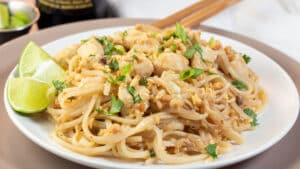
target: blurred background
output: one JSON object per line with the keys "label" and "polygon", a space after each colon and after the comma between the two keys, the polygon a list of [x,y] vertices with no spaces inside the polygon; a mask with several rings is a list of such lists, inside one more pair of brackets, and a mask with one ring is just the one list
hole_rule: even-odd
{"label": "blurred background", "polygon": [[[202,24],[242,34],[249,37],[256,39],[286,53],[299,62],[300,62],[300,11],[300,0],[242,0],[239,3],[227,9],[202,23]],[[85,17],[80,19],[104,18],[109,17],[140,18],[155,18],[159,19],[167,16],[198,1],[199,0],[149,0],[145,1],[139,0],[92,0],[96,7],[97,14],[92,17]],[[49,16],[43,16],[43,11],[48,10],[40,5],[39,7],[41,11],[42,15],[39,22],[41,28],[47,27],[53,25],[54,23],[49,22]],[[57,13],[55,13],[54,22],[61,23],[68,22],[57,20]],[[32,0],[22,0],[33,3],[38,1]],[[53,0],[39,0],[42,2],[50,2]],[[87,2],[90,0],[80,0],[83,2]]]}

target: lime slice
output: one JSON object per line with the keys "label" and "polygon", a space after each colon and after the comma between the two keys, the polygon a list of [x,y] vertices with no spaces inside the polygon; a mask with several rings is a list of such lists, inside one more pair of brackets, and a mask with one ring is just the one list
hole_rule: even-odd
{"label": "lime slice", "polygon": [[30,23],[31,19],[26,12],[18,11],[19,12],[15,12],[14,15],[14,16],[20,20],[25,24],[26,24]]}
{"label": "lime slice", "polygon": [[12,107],[15,111],[27,114],[35,113],[43,111],[49,104],[51,100],[49,96],[46,94],[48,94],[48,90],[50,87],[50,85],[46,83],[39,81],[33,79],[28,77],[23,77],[21,78],[13,78],[8,81],[8,100]]}
{"label": "lime slice", "polygon": [[0,4],[0,28],[3,29],[8,28],[9,26],[9,11],[6,5],[2,4]]}
{"label": "lime slice", "polygon": [[19,70],[19,76],[21,77],[25,77],[29,76],[39,80],[43,81],[51,85],[53,80],[63,80],[65,72],[59,65],[55,63],[52,59],[43,49],[33,42],[29,42],[27,46],[25,48],[20,59],[18,68]]}

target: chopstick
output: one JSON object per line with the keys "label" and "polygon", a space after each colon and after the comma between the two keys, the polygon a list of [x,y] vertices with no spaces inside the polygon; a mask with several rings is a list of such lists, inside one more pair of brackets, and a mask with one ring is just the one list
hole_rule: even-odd
{"label": "chopstick", "polygon": [[190,15],[186,17],[181,20],[180,21],[181,24],[186,27],[192,27],[198,25],[199,25],[199,23],[216,14],[220,12],[230,6],[240,1],[238,0],[221,0],[211,4],[205,8]]}
{"label": "chopstick", "polygon": [[152,23],[152,25],[157,27],[159,28],[163,28],[174,25],[176,22],[180,22],[183,26],[188,27],[192,27],[197,25],[201,22],[210,17],[216,14],[230,6],[240,1],[241,0],[203,0],[194,4],[167,17],[156,22]]}
{"label": "chopstick", "polygon": [[178,20],[187,16],[193,12],[194,12],[216,1],[217,0],[202,0],[187,7],[167,17],[157,21],[151,24],[154,26],[160,28],[161,28],[167,27],[175,24]]}

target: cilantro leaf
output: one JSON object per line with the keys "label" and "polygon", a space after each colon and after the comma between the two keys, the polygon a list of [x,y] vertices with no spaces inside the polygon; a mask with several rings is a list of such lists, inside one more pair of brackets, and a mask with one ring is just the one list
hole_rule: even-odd
{"label": "cilantro leaf", "polygon": [[147,78],[146,77],[142,77],[139,81],[139,84],[143,86],[147,86],[148,84]]}
{"label": "cilantro leaf", "polygon": [[156,155],[155,151],[153,150],[155,149],[151,149],[149,152],[151,158],[155,157]]}
{"label": "cilantro leaf", "polygon": [[55,88],[58,92],[60,92],[65,88],[67,87],[67,83],[59,80],[53,80],[52,83]]}
{"label": "cilantro leaf", "polygon": [[191,78],[196,78],[203,73],[204,73],[204,71],[200,69],[196,68],[193,68],[186,70],[180,73],[179,75],[179,79],[181,80],[185,80]]}
{"label": "cilantro leaf", "polygon": [[209,144],[205,149],[208,153],[213,159],[216,159],[218,156],[216,152],[217,144]]}
{"label": "cilantro leaf", "polygon": [[238,80],[234,80],[233,82],[232,80],[232,83],[236,88],[240,90],[245,90],[243,89],[247,90],[248,88],[244,83]]}
{"label": "cilantro leaf", "polygon": [[245,54],[242,56],[246,64],[247,64],[251,61],[251,57]]}
{"label": "cilantro leaf", "polygon": [[121,100],[117,99],[116,96],[112,95],[111,96],[111,107],[108,113],[106,114],[108,115],[112,115],[120,112],[124,104]]}
{"label": "cilantro leaf", "polygon": [[201,55],[201,59],[204,60],[204,58],[202,56],[203,51],[199,44],[198,43],[194,43],[192,46],[188,47],[184,54],[185,57],[189,59],[193,58],[193,57],[196,53],[197,52]]}
{"label": "cilantro leaf", "polygon": [[112,55],[112,54],[115,49],[114,45],[110,42],[109,41],[104,50],[104,54],[107,55]]}
{"label": "cilantro leaf", "polygon": [[178,37],[177,36],[175,32],[171,33],[170,35],[166,36],[163,37],[163,40],[166,41],[173,37],[174,38]]}
{"label": "cilantro leaf", "polygon": [[188,37],[184,29],[181,24],[177,23],[176,24],[176,35],[181,39],[184,44],[186,44],[188,40]]}
{"label": "cilantro leaf", "polygon": [[139,94],[137,94],[136,90],[133,86],[129,86],[128,85],[127,90],[132,97],[134,103],[140,103],[142,100]]}
{"label": "cilantro leaf", "polygon": [[115,45],[115,47],[114,47],[117,53],[121,55],[125,54],[126,52],[125,48],[121,45]]}
{"label": "cilantro leaf", "polygon": [[253,110],[249,108],[246,108],[243,110],[245,114],[246,114],[250,117],[252,118],[252,122],[251,123],[250,122],[251,126],[253,126],[253,127],[258,125],[257,119],[257,115],[256,114]]}
{"label": "cilantro leaf", "polygon": [[117,60],[113,60],[109,65],[109,68],[113,71],[117,71],[119,69],[119,65]]}
{"label": "cilantro leaf", "polygon": [[158,49],[158,53],[162,53],[164,50],[164,46],[163,45],[159,45],[157,51]]}
{"label": "cilantro leaf", "polygon": [[130,73],[131,69],[132,69],[132,65],[130,64],[129,64],[125,65],[125,66],[121,68],[121,75],[125,75],[129,73]]}

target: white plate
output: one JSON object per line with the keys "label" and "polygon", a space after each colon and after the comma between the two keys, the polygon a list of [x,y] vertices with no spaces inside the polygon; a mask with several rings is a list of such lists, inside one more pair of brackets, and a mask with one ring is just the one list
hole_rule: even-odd
{"label": "white plate", "polygon": [[[245,53],[252,57],[250,67],[260,76],[260,85],[266,90],[268,97],[268,102],[266,106],[261,112],[258,118],[259,124],[255,131],[244,132],[246,144],[234,146],[231,152],[219,156],[217,160],[209,163],[205,162],[199,162],[182,165],[144,165],[141,163],[128,162],[115,159],[98,157],[90,157],[72,152],[62,147],[53,141],[48,135],[52,130],[53,126],[47,121],[37,121],[32,118],[19,115],[11,108],[7,100],[5,86],[4,99],[5,105],[10,118],[17,127],[31,140],[45,149],[59,156],[80,164],[96,168],[115,168],[134,169],[138,168],[157,169],[165,168],[163,169],[179,168],[183,169],[200,168],[212,168],[224,166],[238,162],[254,156],[269,148],[280,140],[291,128],[297,119],[299,108],[299,100],[297,91],[293,82],[287,73],[276,63],[260,52],[246,45],[232,39],[214,34],[204,32],[202,36],[207,39],[211,36],[213,36],[224,44],[230,45],[239,52]],[[42,47],[52,55],[67,45],[78,42],[93,35],[106,35],[114,33],[116,31],[124,30],[127,27],[119,27],[115,28],[108,28],[85,32],[65,37],[49,43]],[[10,73],[9,78],[14,77],[17,73],[16,68]]]}

